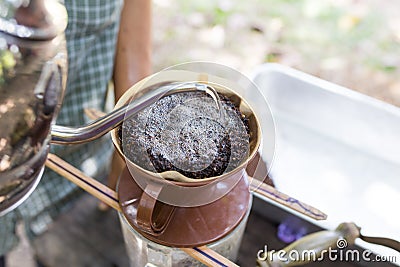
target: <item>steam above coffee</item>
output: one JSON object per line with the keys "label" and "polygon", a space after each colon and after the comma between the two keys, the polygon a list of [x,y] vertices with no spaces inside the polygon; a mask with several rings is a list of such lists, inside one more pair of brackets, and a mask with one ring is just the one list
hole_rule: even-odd
{"label": "steam above coffee", "polygon": [[220,94],[221,102],[224,115],[221,117],[213,99],[204,92],[183,92],[169,95],[164,97],[133,116],[125,120],[119,131],[119,135],[122,146],[123,152],[130,161],[147,170],[155,172],[176,171],[189,178],[199,179],[218,176],[234,169],[247,159],[249,152],[249,129],[248,120],[228,98]]}

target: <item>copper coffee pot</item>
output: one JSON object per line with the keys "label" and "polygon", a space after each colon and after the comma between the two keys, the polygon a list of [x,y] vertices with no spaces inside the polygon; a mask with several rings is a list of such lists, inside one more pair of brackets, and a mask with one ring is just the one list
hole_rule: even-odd
{"label": "copper coffee pot", "polygon": [[[249,183],[246,172],[246,168],[249,162],[253,160],[258,152],[261,141],[261,127],[254,112],[244,99],[230,89],[214,82],[212,75],[200,74],[194,71],[166,70],[135,84],[123,95],[116,105],[116,109],[129,103],[132,99],[156,85],[171,79],[184,83],[190,81],[196,81],[207,85],[226,97],[245,115],[249,122],[249,130],[250,134],[248,155],[239,166],[230,171],[218,176],[200,179],[189,178],[176,171],[169,171],[158,173],[146,170],[130,160],[125,156],[123,140],[118,129],[114,129],[111,134],[114,145],[121,156],[125,159],[127,166],[120,178],[118,189],[118,198],[125,218],[133,228],[149,239],[159,244],[175,247],[190,247],[203,245],[211,243],[230,233],[241,221],[251,206],[250,199]],[[217,68],[212,64],[208,64],[208,69]],[[203,112],[200,116],[206,116]]]}

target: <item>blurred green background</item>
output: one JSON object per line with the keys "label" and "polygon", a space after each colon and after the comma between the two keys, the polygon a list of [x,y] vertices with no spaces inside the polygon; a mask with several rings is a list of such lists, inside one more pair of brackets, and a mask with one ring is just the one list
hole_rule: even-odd
{"label": "blurred green background", "polygon": [[230,0],[204,0],[200,1],[188,0],[154,0],[154,71],[182,62],[198,60],[212,61],[228,65],[248,74],[259,65],[266,62],[277,62],[372,96],[400,107],[400,3],[396,0],[379,1],[375,0],[252,0],[248,1]]}

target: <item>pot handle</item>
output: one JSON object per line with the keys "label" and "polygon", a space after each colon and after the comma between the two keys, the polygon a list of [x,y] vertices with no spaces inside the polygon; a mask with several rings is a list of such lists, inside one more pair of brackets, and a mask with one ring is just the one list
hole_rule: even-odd
{"label": "pot handle", "polygon": [[[140,199],[137,211],[137,226],[146,233],[156,236],[162,234],[171,219],[175,208],[172,206],[156,200],[162,189],[162,185],[152,184],[148,184],[145,189]],[[50,153],[46,162],[46,166],[75,184],[116,210],[122,212],[118,199],[117,193],[113,190],[94,179],[86,175],[63,160],[55,155]]]}
{"label": "pot handle", "polygon": [[149,183],[146,187],[141,196],[138,206],[136,219],[138,227],[143,231],[149,234],[156,236],[162,234],[166,228],[170,221],[175,210],[174,206],[158,201],[158,197],[162,190],[162,185],[153,183]]}

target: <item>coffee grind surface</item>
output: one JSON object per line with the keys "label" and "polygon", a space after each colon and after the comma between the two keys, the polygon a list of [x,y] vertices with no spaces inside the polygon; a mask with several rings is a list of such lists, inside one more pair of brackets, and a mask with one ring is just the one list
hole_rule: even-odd
{"label": "coffee grind surface", "polygon": [[216,104],[210,96],[203,92],[186,92],[173,94],[162,98],[140,112],[125,120],[119,131],[123,152],[132,162],[147,170],[155,172],[176,171],[190,178],[198,179],[216,176],[231,171],[247,159],[249,151],[249,128],[247,119],[229,99],[220,94],[223,114],[222,118]]}

